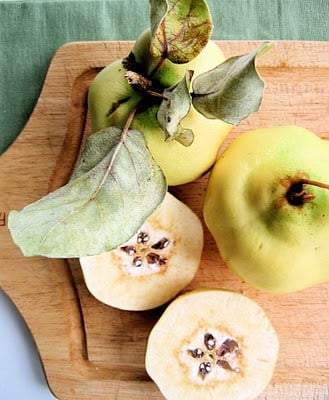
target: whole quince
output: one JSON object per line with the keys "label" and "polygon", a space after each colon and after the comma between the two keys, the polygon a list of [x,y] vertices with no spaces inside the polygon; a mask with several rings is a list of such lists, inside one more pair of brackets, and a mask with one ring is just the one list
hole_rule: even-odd
{"label": "whole quince", "polygon": [[[181,122],[182,128],[193,130],[194,138],[192,145],[185,146],[175,140],[165,141],[164,132],[157,119],[157,114],[159,107],[159,98],[153,97],[154,104],[150,103],[143,109],[136,114],[131,126],[143,133],[150,151],[164,173],[166,177],[168,185],[177,185],[191,182],[198,178],[212,166],[216,159],[219,148],[232,129],[232,125],[219,119],[209,119],[197,111],[192,105],[187,115]],[[119,59],[105,67],[95,78],[89,90],[88,101],[92,131],[96,132],[108,126],[124,127],[130,113],[143,97],[142,93],[127,81],[126,76],[127,70],[124,59]],[[129,58],[140,68],[143,76],[152,81],[152,85],[164,89],[173,85],[183,78],[187,70],[193,70],[193,79],[223,62],[225,58],[221,50],[214,42],[210,41],[201,52],[192,61],[182,64],[176,64],[167,59],[159,65],[159,58],[152,56],[150,52],[151,33],[149,28],[140,35],[133,48]]]}
{"label": "whole quince", "polygon": [[204,216],[206,224],[213,235],[224,260],[239,276],[253,286],[266,291],[280,293],[297,291],[329,280],[329,191],[329,142],[302,127],[292,126],[280,126],[271,128],[258,129],[240,135],[223,153],[216,163],[209,179],[204,201]]}

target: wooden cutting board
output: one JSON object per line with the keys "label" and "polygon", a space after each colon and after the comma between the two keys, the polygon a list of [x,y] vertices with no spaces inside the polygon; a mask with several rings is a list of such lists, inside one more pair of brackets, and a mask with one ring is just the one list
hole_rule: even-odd
{"label": "wooden cutting board", "polygon": [[[7,219],[10,209],[19,209],[65,183],[69,176],[89,129],[86,99],[88,88],[92,79],[99,70],[112,61],[128,54],[132,42],[81,42],[66,44],[58,50],[51,63],[40,98],[30,119],[17,140],[0,159],[0,285],[16,305],[27,323],[36,342],[49,384],[50,390],[61,400],[107,399],[152,400],[163,398],[144,370],[144,354],[148,334],[164,308],[146,312],[133,312],[121,311],[101,304],[88,293],[77,260],[63,260],[38,257],[24,258],[12,241],[7,228]],[[281,350],[272,383],[259,399],[271,400],[329,399],[329,283],[288,295],[270,295],[251,288],[234,275],[221,260],[209,232],[205,229],[205,246],[199,274],[187,289],[206,287],[221,287],[239,291],[254,299],[264,308],[277,331],[281,342]],[[266,82],[265,96],[260,111],[249,118],[233,131],[224,148],[240,133],[253,128],[285,124],[297,124],[310,129],[322,137],[329,138],[329,42],[277,42],[275,47],[258,61],[260,73]],[[186,202],[201,218],[202,200],[207,180],[206,176],[197,181],[171,190],[178,198]],[[238,41],[218,42],[228,57],[252,51],[260,42]]]}

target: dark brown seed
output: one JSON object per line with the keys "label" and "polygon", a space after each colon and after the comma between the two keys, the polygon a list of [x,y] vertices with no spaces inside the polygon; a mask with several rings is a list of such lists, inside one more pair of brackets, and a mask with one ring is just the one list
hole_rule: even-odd
{"label": "dark brown seed", "polygon": [[147,243],[150,239],[148,233],[144,232],[140,232],[137,237],[137,243],[143,244]]}
{"label": "dark brown seed", "polygon": [[212,334],[208,333],[204,335],[204,343],[208,350],[213,350],[216,344],[216,340],[213,336]]}
{"label": "dark brown seed", "polygon": [[233,339],[226,339],[223,343],[223,347],[224,345],[227,349],[227,352],[232,353],[234,353],[238,351],[239,350],[239,346],[237,342]]}
{"label": "dark brown seed", "polygon": [[143,263],[142,261],[142,257],[138,256],[134,258],[133,263],[135,267],[141,267]]}
{"label": "dark brown seed", "polygon": [[224,344],[221,344],[219,348],[216,350],[216,354],[218,357],[222,357],[226,354],[229,353],[228,347],[223,343]]}
{"label": "dark brown seed", "polygon": [[152,246],[153,249],[162,249],[166,248],[169,244],[169,240],[168,239],[164,237],[165,238],[160,239],[158,242],[153,245]]}
{"label": "dark brown seed", "polygon": [[166,264],[168,260],[160,255],[153,252],[151,252],[147,254],[146,259],[149,265],[150,264],[156,264],[161,266]]}
{"label": "dark brown seed", "polygon": [[238,344],[235,340],[231,339],[227,339],[224,343],[228,346],[229,350],[231,353],[237,351],[239,349],[239,345]]}
{"label": "dark brown seed", "polygon": [[129,245],[125,245],[127,246],[123,246],[122,245],[121,250],[125,252],[129,255],[133,255],[136,253],[136,249],[133,246]]}
{"label": "dark brown seed", "polygon": [[148,263],[151,264],[158,264],[159,262],[159,255],[155,253],[151,253],[153,252],[149,253],[148,253],[146,257]]}
{"label": "dark brown seed", "polygon": [[168,260],[167,258],[160,256],[159,261],[160,266],[162,266],[166,264],[167,264]]}
{"label": "dark brown seed", "polygon": [[204,356],[204,352],[199,348],[197,348],[193,350],[189,350],[189,351],[193,358],[200,358]]}
{"label": "dark brown seed", "polygon": [[215,363],[222,368],[230,370],[232,370],[232,368],[228,361],[224,359],[220,359]]}
{"label": "dark brown seed", "polygon": [[240,368],[236,367],[234,368],[230,365],[228,361],[223,359],[219,359],[216,363],[218,366],[224,369],[230,370],[234,372],[238,373],[240,372]]}
{"label": "dark brown seed", "polygon": [[217,350],[216,353],[218,357],[221,357],[228,353],[231,353],[236,352],[239,350],[239,346],[237,342],[235,340],[231,339],[226,339],[220,346]]}
{"label": "dark brown seed", "polygon": [[199,372],[203,375],[205,375],[211,372],[212,369],[211,364],[211,363],[207,361],[202,363],[199,366]]}

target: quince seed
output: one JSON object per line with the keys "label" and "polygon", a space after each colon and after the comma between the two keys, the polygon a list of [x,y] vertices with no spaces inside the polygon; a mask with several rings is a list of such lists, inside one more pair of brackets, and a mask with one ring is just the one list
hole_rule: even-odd
{"label": "quince seed", "polygon": [[203,376],[211,372],[212,370],[211,363],[208,361],[204,362],[199,365],[199,374],[200,372]]}
{"label": "quince seed", "polygon": [[208,350],[213,350],[216,344],[216,340],[212,334],[208,333],[206,333],[204,337],[204,343]]}
{"label": "quince seed", "polygon": [[189,350],[189,351],[193,358],[202,358],[204,356],[204,352],[199,348],[197,348],[193,350]]}
{"label": "quince seed", "polygon": [[235,340],[231,339],[226,339],[220,346],[216,351],[216,355],[219,357],[221,357],[228,353],[231,353],[236,352],[239,350],[239,346],[237,342]]}
{"label": "quince seed", "polygon": [[168,260],[160,255],[152,252],[149,252],[146,257],[148,264],[155,264],[161,266],[166,264]]}
{"label": "quince seed", "polygon": [[123,251],[129,255],[131,256],[135,254],[136,252],[136,251],[135,247],[130,245],[125,245],[127,246],[122,246],[121,249]]}
{"label": "quince seed", "polygon": [[147,243],[150,239],[149,235],[147,234],[149,233],[144,232],[140,232],[137,237],[137,243],[142,244],[143,244]]}
{"label": "quince seed", "polygon": [[142,257],[138,256],[136,257],[135,257],[133,261],[133,265],[136,267],[141,267],[143,263],[142,261]]}
{"label": "quince seed", "polygon": [[162,249],[166,248],[169,244],[170,243],[168,239],[164,237],[161,239],[156,243],[151,246],[154,249]]}

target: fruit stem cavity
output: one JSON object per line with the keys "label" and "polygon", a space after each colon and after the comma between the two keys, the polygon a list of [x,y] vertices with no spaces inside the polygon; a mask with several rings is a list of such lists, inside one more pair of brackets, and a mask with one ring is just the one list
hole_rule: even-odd
{"label": "fruit stem cavity", "polygon": [[305,187],[305,185],[310,185],[329,190],[329,184],[327,184],[320,182],[304,178],[302,178],[296,182],[292,183],[288,191],[287,192],[286,196],[288,203],[294,206],[301,206],[307,202],[311,202],[315,199],[315,195],[309,192]]}

